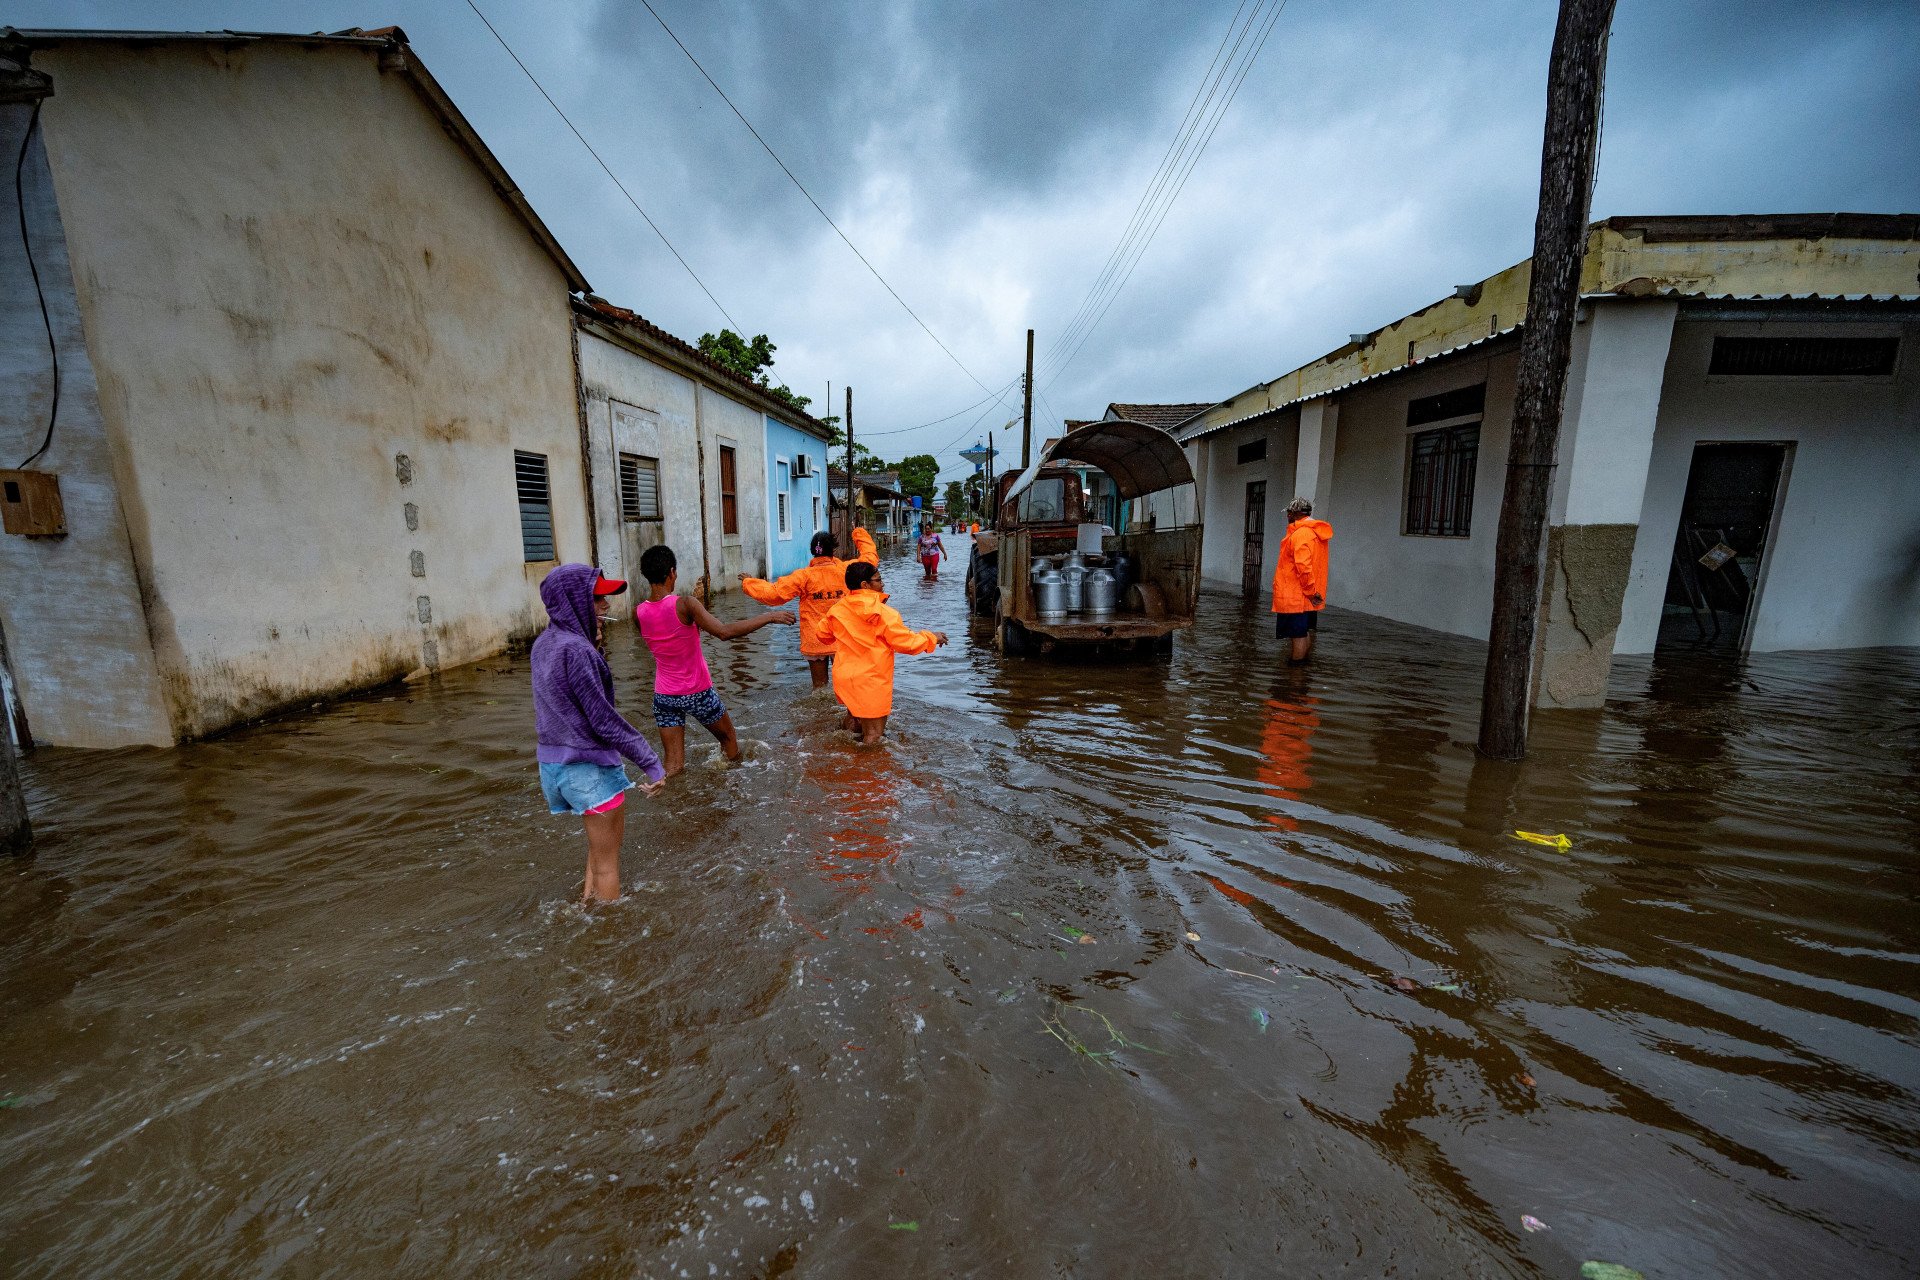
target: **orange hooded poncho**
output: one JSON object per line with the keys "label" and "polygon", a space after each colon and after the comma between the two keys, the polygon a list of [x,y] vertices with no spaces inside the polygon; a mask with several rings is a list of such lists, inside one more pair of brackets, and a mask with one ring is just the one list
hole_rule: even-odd
{"label": "orange hooded poncho", "polygon": [[[835,656],[834,642],[822,638],[822,625],[830,609],[846,594],[845,569],[853,561],[827,556],[816,556],[806,566],[771,582],[756,578],[745,578],[741,589],[757,602],[775,606],[799,600],[798,621],[801,653],[810,658]],[[857,526],[852,533],[857,560],[878,565],[877,548],[870,532]]]}
{"label": "orange hooded poncho", "polygon": [[891,714],[895,653],[917,654],[931,652],[938,646],[934,632],[908,629],[899,612],[886,604],[887,595],[877,591],[864,589],[849,592],[831,609],[821,627],[824,640],[837,646],[837,657],[832,671],[835,695],[856,719],[877,719]]}
{"label": "orange hooded poncho", "polygon": [[1328,583],[1329,544],[1333,531],[1331,525],[1322,520],[1306,517],[1289,524],[1281,546],[1272,585],[1273,594],[1272,613],[1298,613],[1319,611],[1324,608]]}

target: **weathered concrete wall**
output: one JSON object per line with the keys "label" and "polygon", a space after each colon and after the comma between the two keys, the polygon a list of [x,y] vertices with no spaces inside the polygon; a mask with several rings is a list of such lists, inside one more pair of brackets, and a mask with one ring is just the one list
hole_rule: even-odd
{"label": "weathered concrete wall", "polygon": [[514,449],[547,455],[559,557],[584,561],[590,552],[565,279],[401,75],[379,71],[374,52],[342,47],[73,44],[37,55],[58,89],[43,115],[106,423],[121,464],[121,497],[143,581],[165,702],[176,734],[197,735],[305,698],[483,657],[541,623],[536,584],[550,566],[524,564],[514,484]]}
{"label": "weathered concrete wall", "polygon": [[[673,548],[681,564],[682,579],[689,589],[699,577],[701,546],[698,445],[693,420],[695,385],[690,379],[662,367],[623,347],[583,329],[580,335],[580,362],[589,433],[589,464],[598,532],[599,566],[607,575],[641,583],[637,551],[650,537],[629,537],[619,501],[617,453],[626,452],[658,459],[662,521],[658,539]],[[624,608],[616,612],[630,621],[639,588],[634,596],[621,598]]]}
{"label": "weathered concrete wall", "polygon": [[[1751,629],[1750,649],[1760,651],[1920,644],[1920,357],[1920,325],[1867,320],[1717,320],[1683,315],[1675,327],[1616,652],[1647,653],[1654,647],[1694,444],[1701,442],[1768,441],[1794,445]],[[1900,334],[1902,351],[1892,378],[1717,377],[1706,373],[1715,334],[1764,334],[1771,336]]]}
{"label": "weathered concrete wall", "polygon": [[[1237,591],[1241,588],[1247,485],[1255,481],[1267,482],[1262,566],[1257,595],[1264,602],[1277,560],[1279,544],[1285,529],[1285,509],[1294,489],[1298,412],[1288,412],[1269,422],[1224,431],[1200,441],[1193,447],[1207,449],[1203,508],[1204,534],[1201,569],[1203,580]],[[1243,464],[1236,461],[1240,446],[1259,439],[1266,440],[1266,458]]]}
{"label": "weathered concrete wall", "polygon": [[[1336,530],[1330,546],[1329,603],[1477,639],[1486,638],[1492,599],[1493,560],[1509,440],[1517,354],[1509,352],[1476,359],[1462,359],[1342,393],[1326,517]],[[1483,381],[1487,383],[1469,537],[1410,536],[1402,532],[1410,434],[1432,426],[1406,426],[1408,401]]]}
{"label": "weathered concrete wall", "polygon": [[1607,300],[1590,303],[1575,329],[1558,453],[1544,581],[1543,624],[1536,634],[1534,702],[1544,707],[1597,708],[1605,704],[1615,640],[1631,565],[1678,303],[1651,299],[1644,301]]}
{"label": "weathered concrete wall", "polygon": [[[808,545],[814,532],[827,527],[826,506],[826,464],[829,445],[824,441],[770,417],[765,417],[766,451],[769,481],[766,516],[769,541],[769,576],[776,577],[803,567],[809,559]],[[779,531],[775,493],[783,477],[788,485],[791,514],[789,532],[783,537]],[[812,476],[793,478],[793,459],[803,453],[812,460]],[[819,508],[818,523],[815,516],[815,498]]]}
{"label": "weathered concrete wall", "polygon": [[[714,591],[737,590],[737,574],[765,577],[767,569],[767,476],[764,417],[757,411],[703,386],[699,389],[701,430],[705,443],[711,565]],[[738,510],[738,533],[726,535],[721,517],[720,447],[729,446],[736,450],[736,487]]]}
{"label": "weathered concrete wall", "polygon": [[[20,178],[32,249],[60,357],[60,406],[52,445],[35,467],[58,474],[68,530],[64,539],[0,536],[0,630],[8,639],[8,659],[29,731],[39,743],[95,747],[167,744],[174,736],[162,699],[126,522],[122,516],[117,461],[102,417],[58,208],[37,133]],[[46,332],[26,254],[17,234],[0,236],[0,466],[12,468],[38,448],[46,434],[52,391],[52,368]],[[0,106],[0,156],[17,157],[32,107],[23,104]]]}

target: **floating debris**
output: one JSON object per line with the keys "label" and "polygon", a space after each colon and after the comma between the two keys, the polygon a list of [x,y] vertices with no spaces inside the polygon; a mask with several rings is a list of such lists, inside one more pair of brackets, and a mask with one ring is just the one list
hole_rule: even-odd
{"label": "floating debris", "polygon": [[1643,1273],[1635,1269],[1617,1263],[1588,1260],[1581,1265],[1580,1275],[1583,1280],[1645,1280]]}
{"label": "floating debris", "polygon": [[1565,851],[1571,848],[1571,840],[1564,834],[1547,835],[1540,833],[1517,830],[1513,834],[1514,838],[1538,845]]}
{"label": "floating debris", "polygon": [[1201,941],[1201,936],[1196,932],[1188,931],[1185,936],[1189,941],[1196,942]]}
{"label": "floating debris", "polygon": [[1549,1226],[1541,1220],[1531,1215],[1522,1215],[1520,1220],[1523,1228],[1530,1233],[1535,1233],[1550,1230]]}
{"label": "floating debris", "polygon": [[1263,1035],[1267,1030],[1271,1020],[1267,1012],[1262,1008],[1256,1007],[1252,1010],[1252,1019],[1259,1027]]}
{"label": "floating debris", "polygon": [[911,1220],[904,1222],[890,1222],[888,1230],[899,1231],[916,1232],[920,1229],[917,1220]]}
{"label": "floating debris", "polygon": [[[1129,1048],[1166,1056],[1166,1052],[1129,1039],[1102,1012],[1081,1006],[1056,1005],[1054,1016],[1042,1021],[1043,1031],[1062,1043],[1072,1053],[1092,1059],[1106,1066],[1115,1066],[1114,1059],[1121,1049]],[[1084,1014],[1099,1020],[1108,1033],[1109,1043],[1119,1048],[1093,1049],[1081,1040],[1065,1021],[1063,1014],[1070,1011]]]}
{"label": "floating debris", "polygon": [[1536,1079],[1529,1073],[1522,1072],[1518,1078],[1520,1083],[1526,1088],[1531,1089],[1536,1088]]}
{"label": "floating debris", "polygon": [[1397,976],[1391,979],[1391,984],[1394,988],[1403,992],[1412,992],[1418,990],[1420,984],[1412,978],[1403,976]]}
{"label": "floating debris", "polygon": [[1461,985],[1457,983],[1450,983],[1445,983],[1433,984],[1431,989],[1442,992],[1451,993],[1457,993],[1462,990]]}

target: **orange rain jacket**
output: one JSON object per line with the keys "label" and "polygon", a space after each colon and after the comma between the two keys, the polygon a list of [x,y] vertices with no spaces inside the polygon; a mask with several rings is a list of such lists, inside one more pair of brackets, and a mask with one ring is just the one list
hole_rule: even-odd
{"label": "orange rain jacket", "polygon": [[856,719],[875,719],[891,714],[895,653],[917,654],[932,652],[938,645],[933,631],[914,631],[906,626],[899,612],[886,604],[887,594],[867,589],[850,592],[831,609],[822,625],[823,638],[839,647],[833,670],[833,686],[838,699]]}
{"label": "orange rain jacket", "polygon": [[1329,543],[1333,533],[1331,525],[1324,521],[1309,517],[1295,521],[1289,525],[1281,546],[1272,586],[1273,598],[1271,611],[1275,613],[1297,613],[1318,611],[1324,608],[1328,582]]}
{"label": "orange rain jacket", "polygon": [[[798,617],[801,653],[810,658],[835,656],[833,641],[823,638],[822,627],[829,610],[846,594],[845,569],[853,561],[824,556],[812,558],[806,567],[788,574],[773,582],[749,577],[742,582],[742,590],[757,602],[776,606],[799,599]],[[878,565],[878,554],[874,540],[866,529],[857,527],[851,532],[858,560]]]}

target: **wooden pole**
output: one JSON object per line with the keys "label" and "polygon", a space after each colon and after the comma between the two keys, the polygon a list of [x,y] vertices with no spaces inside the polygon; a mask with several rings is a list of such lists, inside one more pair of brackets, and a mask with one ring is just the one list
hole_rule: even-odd
{"label": "wooden pole", "polygon": [[1025,372],[1023,382],[1023,402],[1022,467],[1023,471],[1031,465],[1031,426],[1033,383],[1034,329],[1027,329]]}
{"label": "wooden pole", "polygon": [[846,554],[852,555],[852,532],[856,525],[854,462],[853,405],[853,393],[850,385],[845,388],[845,421],[844,426],[847,444],[846,455],[847,474],[846,483],[846,505],[848,548]]}
{"label": "wooden pole", "polygon": [[1615,0],[1562,0],[1551,54],[1539,200],[1528,302],[1522,337],[1508,465],[1497,540],[1493,607],[1478,742],[1479,752],[1495,759],[1520,760],[1526,753],[1532,659],[1542,592],[1543,551],[1582,265],[1586,249],[1608,34]]}
{"label": "wooden pole", "polygon": [[986,488],[982,501],[986,508],[983,514],[987,515],[987,529],[997,529],[998,504],[995,500],[994,469],[994,433],[989,429],[988,436],[988,454],[986,470]]}

